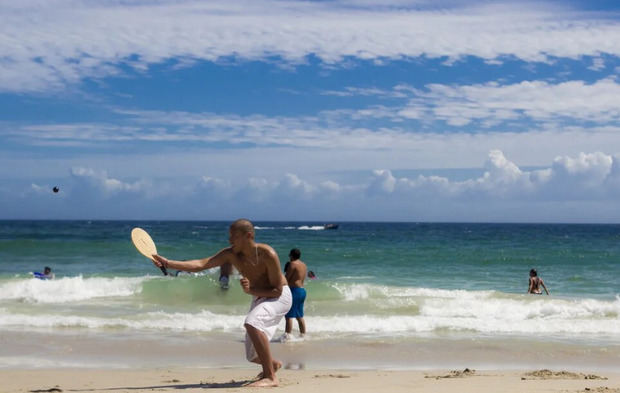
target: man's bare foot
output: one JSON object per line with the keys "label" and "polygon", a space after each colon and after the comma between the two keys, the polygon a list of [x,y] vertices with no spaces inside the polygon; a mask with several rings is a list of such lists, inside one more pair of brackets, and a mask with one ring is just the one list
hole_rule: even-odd
{"label": "man's bare foot", "polygon": [[[277,360],[273,360],[272,362],[274,370],[274,374],[282,367],[282,363],[281,362]],[[254,378],[258,380],[264,379],[263,378],[263,372],[261,372]]]}
{"label": "man's bare foot", "polygon": [[244,386],[249,387],[275,387],[279,386],[279,381],[274,375],[274,379],[264,378]]}

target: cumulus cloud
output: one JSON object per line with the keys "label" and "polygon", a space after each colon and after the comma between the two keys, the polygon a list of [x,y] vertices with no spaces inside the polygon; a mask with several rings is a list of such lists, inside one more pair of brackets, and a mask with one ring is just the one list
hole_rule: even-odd
{"label": "cumulus cloud", "polygon": [[[443,176],[422,175],[412,178],[395,176],[390,169],[372,170],[369,182],[346,186],[331,180],[320,181],[314,184],[291,173],[286,173],[279,179],[269,179],[261,177],[253,177],[240,181],[203,176],[193,191],[203,195],[211,201],[229,199],[233,194],[236,201],[264,202],[272,200],[283,201],[322,199],[322,192],[328,192],[333,197],[349,199],[352,195],[365,195],[371,198],[381,198],[393,195],[452,199],[456,200],[460,198],[513,199],[526,198],[530,200],[553,198],[559,200],[614,198],[620,196],[618,186],[620,178],[620,158],[600,152],[590,153],[580,153],[577,157],[557,156],[549,167],[532,170],[524,170],[510,160],[499,150],[491,150],[483,166],[483,174],[479,177],[456,181]],[[151,182],[144,180],[130,182],[112,178],[104,171],[98,172],[88,168],[72,168],[70,176],[86,189],[109,196],[121,193],[138,195],[155,186]],[[44,187],[32,185],[37,192],[42,191]],[[169,194],[179,194],[174,190],[169,190]]]}
{"label": "cumulus cloud", "polygon": [[124,182],[115,178],[109,177],[106,171],[96,171],[90,168],[78,167],[71,168],[71,176],[77,185],[75,189],[80,191],[90,191],[102,197],[108,197],[124,193],[138,193],[143,192],[149,187],[149,183],[144,180],[133,182]]}
{"label": "cumulus cloud", "polygon": [[235,2],[187,0],[183,1],[93,2],[84,0],[43,2],[32,0],[16,2],[1,2],[0,7],[3,22],[0,26],[0,42],[3,52],[0,61],[0,92],[37,92],[61,89],[89,78],[101,78],[126,72],[126,67],[142,73],[154,64],[171,61],[171,67],[185,66],[198,60],[209,61],[240,59],[273,61],[274,57],[285,65],[304,63],[309,55],[317,56],[324,64],[337,65],[350,59],[371,60],[378,64],[388,60],[422,57],[433,58],[446,57],[450,65],[463,56],[476,56],[492,63],[511,56],[525,61],[546,61],[554,57],[575,58],[605,54],[620,55],[620,26],[613,20],[555,5],[540,6],[529,3],[478,6],[459,1],[441,8],[430,3],[405,6],[399,1],[379,5],[375,2],[364,3],[255,0]]}
{"label": "cumulus cloud", "polygon": [[208,176],[203,176],[198,183],[196,188],[198,193],[212,194],[216,194],[221,195],[225,193],[228,193],[231,187],[230,181],[225,180]]}
{"label": "cumulus cloud", "polygon": [[[369,182],[348,186],[343,186],[331,180],[314,185],[296,175],[288,173],[280,180],[270,180],[263,178],[253,178],[239,188],[250,198],[255,194],[262,195],[261,201],[273,199],[303,200],[318,199],[322,196],[319,190],[330,191],[332,195],[345,200],[351,200],[364,196],[374,200],[394,196],[411,198],[455,200],[469,200],[476,198],[487,200],[519,200],[525,198],[529,201],[552,198],[558,200],[615,198],[619,196],[617,186],[620,175],[620,158],[599,152],[591,153],[581,153],[575,158],[564,156],[556,157],[550,167],[531,170],[523,170],[515,163],[511,161],[499,150],[491,150],[483,167],[484,171],[480,177],[456,181],[445,177],[432,175],[428,176],[422,175],[412,178],[395,176],[390,169],[372,170]],[[604,192],[592,192],[596,190],[603,190]],[[572,192],[565,191],[572,188]]]}
{"label": "cumulus cloud", "polygon": [[335,198],[346,188],[341,185],[331,180],[327,180],[320,183],[318,187],[319,188],[319,192],[324,198],[329,199]]}
{"label": "cumulus cloud", "polygon": [[390,170],[374,170],[373,173],[373,180],[370,184],[367,189],[367,193],[370,195],[374,195],[389,194],[393,192],[396,184],[396,180],[392,174]]}
{"label": "cumulus cloud", "polygon": [[617,165],[618,157],[610,156],[600,152],[588,154],[581,153],[575,158],[564,156],[555,159],[551,168],[552,175],[549,182],[549,190],[556,194],[562,194],[565,198],[584,199],[597,199],[611,196],[616,194],[613,184],[615,175],[612,171],[613,165]]}
{"label": "cumulus cloud", "polygon": [[599,152],[591,154],[580,153],[577,158],[565,157],[558,157],[554,160],[553,167],[554,172],[566,178],[573,178],[589,184],[596,185],[600,184],[609,174],[614,160],[613,157],[612,157]]}
{"label": "cumulus cloud", "polygon": [[275,191],[277,196],[288,198],[310,199],[316,191],[316,187],[301,179],[295,174],[287,173],[284,177],[279,183]]}
{"label": "cumulus cloud", "polygon": [[[152,191],[162,189],[162,180],[148,180],[133,181],[111,177],[105,172],[82,167],[72,169],[61,198],[44,195],[45,186],[28,185],[29,192],[6,195],[7,190],[1,188],[0,195],[5,202],[2,209],[20,208],[24,219],[29,212],[54,208],[55,218],[127,218],[130,213],[135,218],[204,219],[226,219],[243,216],[266,220],[326,219],[332,217],[349,220],[447,220],[478,221],[491,220],[530,221],[569,220],[590,221],[620,220],[616,205],[620,192],[620,157],[599,152],[556,157],[550,165],[535,169],[523,169],[498,149],[488,153],[480,176],[457,180],[438,175],[397,176],[389,169],[371,171],[366,179],[354,184],[342,184],[331,179],[308,180],[296,174],[288,173],[279,178],[217,178],[206,176],[199,178],[195,186],[163,187],[165,191],[157,194]],[[0,211],[6,217],[8,213]]]}
{"label": "cumulus cloud", "polygon": [[446,177],[421,175],[416,178],[395,178],[390,170],[378,170],[373,172],[373,178],[367,187],[367,192],[372,195],[406,194],[411,197],[423,196],[455,200],[472,198],[514,200],[526,199],[530,201],[534,200],[574,200],[615,198],[619,196],[617,187],[619,175],[619,157],[611,156],[600,152],[592,153],[580,153],[577,158],[565,157],[556,157],[551,167],[529,171],[522,170],[515,163],[508,160],[500,150],[491,150],[484,166],[485,171],[481,177],[459,181],[452,181]]}

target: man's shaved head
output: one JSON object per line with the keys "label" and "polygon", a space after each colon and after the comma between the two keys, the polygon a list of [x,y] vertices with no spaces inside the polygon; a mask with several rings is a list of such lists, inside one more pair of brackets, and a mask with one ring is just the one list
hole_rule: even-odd
{"label": "man's shaved head", "polygon": [[230,230],[234,232],[249,233],[254,234],[254,227],[251,221],[250,221],[246,219],[239,219],[235,221],[230,225]]}

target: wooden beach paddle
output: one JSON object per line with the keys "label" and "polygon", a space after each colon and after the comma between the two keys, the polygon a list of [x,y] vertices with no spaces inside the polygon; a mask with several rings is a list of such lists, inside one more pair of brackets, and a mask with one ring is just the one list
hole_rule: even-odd
{"label": "wooden beach paddle", "polygon": [[[148,233],[144,230],[136,226],[131,232],[131,238],[134,245],[138,251],[149,259],[153,260],[152,255],[157,254],[157,250],[154,242]],[[169,275],[165,267],[161,266],[160,268],[164,275]]]}

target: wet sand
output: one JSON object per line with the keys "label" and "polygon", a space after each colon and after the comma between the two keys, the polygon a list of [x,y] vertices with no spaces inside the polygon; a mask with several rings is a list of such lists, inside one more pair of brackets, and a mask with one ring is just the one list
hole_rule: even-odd
{"label": "wet sand", "polygon": [[[353,370],[415,370],[422,371],[439,369],[456,370],[468,368],[479,370],[526,370],[551,369],[555,370],[613,372],[620,370],[620,345],[571,342],[556,342],[541,340],[467,337],[455,338],[434,337],[405,340],[394,338],[377,339],[362,341],[349,339],[315,340],[311,338],[305,341],[284,343],[273,342],[271,346],[274,355],[290,368],[314,370],[344,369]],[[97,332],[73,329],[28,332],[4,331],[0,335],[0,369],[7,368],[20,369],[43,368],[139,369],[168,367],[177,368],[245,368],[251,365],[246,361],[242,335],[211,333],[207,335],[178,332]]]}

